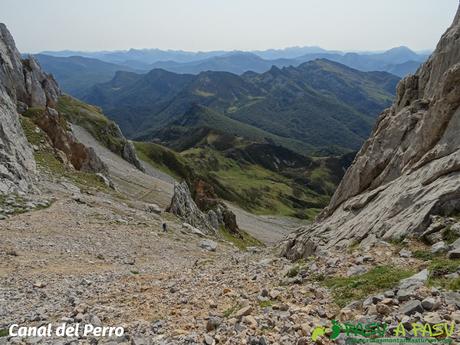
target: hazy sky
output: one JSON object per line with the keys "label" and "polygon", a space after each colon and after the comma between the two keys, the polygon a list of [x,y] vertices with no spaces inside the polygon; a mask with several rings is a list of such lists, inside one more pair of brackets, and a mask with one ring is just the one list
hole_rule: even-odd
{"label": "hazy sky", "polygon": [[137,48],[150,48],[195,50],[248,50],[296,46],[317,45],[328,49],[351,50],[381,50],[404,44],[415,50],[434,48],[440,36],[452,21],[458,4],[458,0],[163,0],[0,0],[0,21],[6,24],[14,36],[19,49],[23,52],[70,49],[75,50],[107,50]]}

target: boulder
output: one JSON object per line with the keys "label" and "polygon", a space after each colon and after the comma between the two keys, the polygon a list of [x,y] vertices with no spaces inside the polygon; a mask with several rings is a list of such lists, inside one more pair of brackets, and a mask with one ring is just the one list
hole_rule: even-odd
{"label": "boulder", "polygon": [[443,320],[438,313],[434,312],[429,312],[431,313],[425,313],[427,314],[423,315],[423,321],[426,323],[431,324],[429,325],[439,324],[443,322]]}
{"label": "boulder", "polygon": [[443,296],[445,300],[446,304],[456,307],[458,309],[460,309],[460,293],[458,292],[451,291],[443,293]]}
{"label": "boulder", "polygon": [[424,310],[422,306],[420,301],[416,300],[411,300],[400,306],[399,311],[400,314],[409,315],[411,315],[417,313],[417,312],[422,313],[424,312]]}
{"label": "boulder", "polygon": [[125,139],[125,138],[121,132],[120,130],[119,132],[119,136],[123,141],[124,139],[124,144],[122,152],[122,158],[132,164],[138,169],[143,172],[145,172],[145,170],[137,156],[134,146],[131,141]]}
{"label": "boulder", "polygon": [[459,238],[451,244],[449,248],[452,250],[459,250],[460,248],[460,238]]}
{"label": "boulder", "polygon": [[219,199],[212,185],[201,179],[198,179],[193,182],[194,199],[199,209],[207,213],[209,222],[216,231],[222,226],[228,231],[234,235],[238,235],[241,237],[235,214],[228,208],[226,204]]}
{"label": "boulder", "polygon": [[439,304],[434,298],[428,297],[421,301],[422,306],[425,310],[430,311],[437,309],[439,306]]}
{"label": "boulder", "polygon": [[459,222],[457,223],[456,223],[452,225],[451,225],[450,229],[452,232],[454,234],[460,238],[460,222]]}
{"label": "boulder", "polygon": [[[423,285],[427,280],[429,276],[429,272],[426,268],[418,273],[408,278],[401,280],[399,284],[399,289],[401,290],[405,290],[411,288],[415,288]],[[399,290],[398,293],[399,295]]]}
{"label": "boulder", "polygon": [[431,253],[435,254],[440,253],[447,251],[448,247],[446,243],[443,241],[441,241],[436,243],[431,246]]}

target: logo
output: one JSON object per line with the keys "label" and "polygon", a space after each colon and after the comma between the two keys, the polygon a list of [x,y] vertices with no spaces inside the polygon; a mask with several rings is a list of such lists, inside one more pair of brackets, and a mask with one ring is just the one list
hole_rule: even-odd
{"label": "logo", "polygon": [[[402,323],[398,323],[389,333],[390,326],[386,323],[377,322],[365,323],[354,323],[346,322],[342,323],[333,319],[330,329],[323,326],[318,326],[313,329],[311,337],[312,341],[316,341],[320,337],[326,336],[331,340],[336,340],[342,333],[346,338],[346,343],[350,344],[359,343],[393,343],[397,342],[402,343],[452,343],[451,337],[455,332],[455,322],[450,323],[446,322],[432,325],[428,323],[413,323],[408,326]],[[407,337],[411,334],[413,334],[412,338]]]}

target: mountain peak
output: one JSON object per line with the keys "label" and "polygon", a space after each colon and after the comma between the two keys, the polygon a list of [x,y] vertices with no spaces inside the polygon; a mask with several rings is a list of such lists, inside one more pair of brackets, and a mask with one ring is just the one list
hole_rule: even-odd
{"label": "mountain peak", "polygon": [[415,55],[415,52],[408,47],[406,46],[398,46],[400,47],[395,47],[390,49],[386,51],[386,53],[395,52],[401,52],[414,53]]}

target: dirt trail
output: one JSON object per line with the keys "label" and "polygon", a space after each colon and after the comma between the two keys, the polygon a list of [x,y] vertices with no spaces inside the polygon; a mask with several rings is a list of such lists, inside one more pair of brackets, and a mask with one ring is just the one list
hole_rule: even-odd
{"label": "dirt trail", "polygon": [[140,171],[123,159],[103,146],[83,128],[76,125],[72,125],[73,132],[77,139],[85,145],[93,148],[109,169],[110,176],[114,181],[120,190],[130,196],[141,199],[145,202],[152,202],[156,203],[162,207],[168,206],[173,194],[173,181],[164,174],[152,168],[148,169],[146,174]]}

